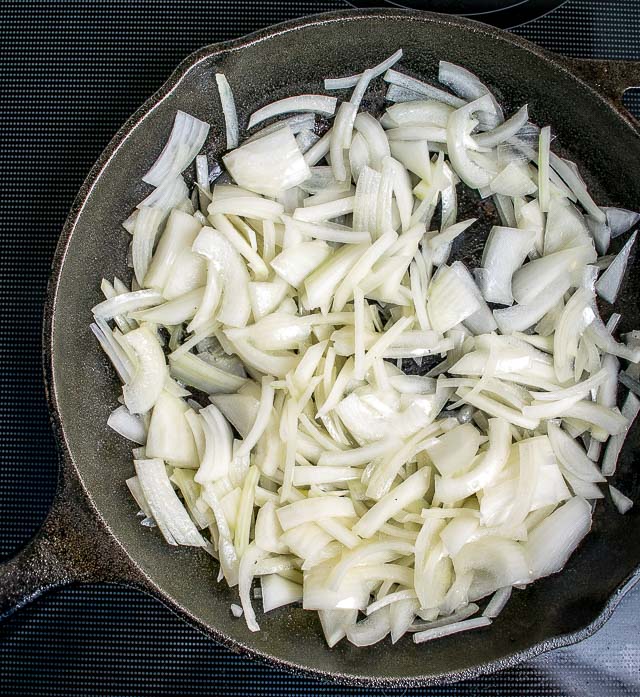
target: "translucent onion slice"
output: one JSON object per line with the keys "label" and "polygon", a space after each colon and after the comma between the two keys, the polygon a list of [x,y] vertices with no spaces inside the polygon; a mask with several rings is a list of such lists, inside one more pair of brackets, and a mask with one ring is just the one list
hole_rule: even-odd
{"label": "translucent onion slice", "polygon": [[125,404],[132,414],[142,414],[148,412],[155,404],[162,392],[167,375],[167,368],[163,351],[156,337],[145,327],[141,327],[128,333],[124,339],[134,352],[136,359],[136,365],[135,372],[130,382],[123,386],[123,395]]}
{"label": "translucent onion slice", "polygon": [[167,474],[164,462],[160,459],[142,459],[134,461],[135,468],[139,483],[151,513],[166,541],[172,545],[182,545],[204,547],[207,543],[195,526],[174,490]]}
{"label": "translucent onion slice", "polygon": [[[345,89],[351,87],[355,87],[364,74],[361,73],[340,78],[325,78],[324,85],[325,90],[330,90]],[[402,58],[403,52],[401,48],[386,59],[369,70],[372,79],[382,74],[396,63]]]}
{"label": "translucent onion slice", "polygon": [[241,186],[267,196],[277,196],[280,192],[298,185],[310,176],[310,170],[300,150],[290,127],[286,126],[255,141],[247,143],[228,153],[222,158],[233,179]]}
{"label": "translucent onion slice", "polygon": [[178,109],[170,136],[164,148],[154,164],[144,176],[143,181],[154,186],[158,186],[180,174],[194,159],[204,144],[210,128],[208,124]]}
{"label": "translucent onion slice", "polygon": [[459,108],[465,105],[465,100],[424,82],[389,68],[384,75],[384,80],[392,85],[408,90],[410,93],[420,95],[449,105],[455,108]]}
{"label": "translucent onion slice", "polygon": [[215,77],[225,122],[226,136],[226,149],[230,150],[238,146],[239,132],[235,102],[232,90],[225,75],[221,73],[216,73]]}
{"label": "translucent onion slice", "polygon": [[623,248],[613,261],[600,277],[595,285],[595,289],[599,296],[613,305],[621,288],[629,259],[637,235],[636,231],[629,239]]}
{"label": "translucent onion slice", "polygon": [[262,122],[270,118],[276,117],[282,114],[296,112],[311,112],[318,113],[330,116],[334,114],[337,102],[337,98],[320,95],[316,95],[306,94],[285,98],[269,104],[252,113],[247,128],[250,129]]}

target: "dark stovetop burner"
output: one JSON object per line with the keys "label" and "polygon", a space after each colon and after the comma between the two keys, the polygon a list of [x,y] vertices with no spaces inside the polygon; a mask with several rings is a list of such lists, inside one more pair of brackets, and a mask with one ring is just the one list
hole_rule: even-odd
{"label": "dark stovetop burner", "polygon": [[567,0],[347,0],[348,4],[358,8],[367,7],[379,7],[417,9],[463,15],[476,18],[499,27],[511,27],[519,25],[542,16],[562,5]]}

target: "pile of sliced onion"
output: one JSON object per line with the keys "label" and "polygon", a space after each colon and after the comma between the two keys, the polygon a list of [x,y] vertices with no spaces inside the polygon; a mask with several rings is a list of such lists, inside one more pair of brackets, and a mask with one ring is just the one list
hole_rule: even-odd
{"label": "pile of sliced onion", "polygon": [[[219,562],[219,579],[238,587],[240,604],[229,609],[254,631],[259,629],[251,585],[259,580],[264,613],[295,604],[317,612],[329,646],[345,638],[360,647],[412,633],[416,644],[492,624],[516,589],[561,570],[589,529],[602,483],[616,472],[626,436],[640,408],[636,394],[640,346],[633,331],[622,342],[613,337],[620,315],[601,321],[597,297],[608,310],[623,285],[640,215],[594,203],[574,164],[552,153],[550,129],[529,124],[526,105],[507,118],[487,85],[465,68],[442,62],[439,88],[397,71],[401,51],[359,74],[327,79],[325,87],[340,95],[292,95],[261,108],[247,120],[261,129],[242,141],[231,86],[223,74],[216,77],[226,130],[226,141],[207,145],[209,125],[180,110],[162,153],[143,179],[155,187],[123,225],[131,236],[131,283],[102,281],[105,300],[94,307],[92,329],[123,383],[121,400],[107,424],[133,443],[135,475],[126,481],[144,521],[171,544],[202,547]],[[458,186],[467,186],[496,204],[480,265],[470,270],[457,258],[468,228],[477,229],[487,220],[458,220]],[[391,104],[379,118],[358,110],[368,84],[384,75]],[[609,488],[609,500],[624,514],[634,503],[617,485]],[[315,134],[316,114],[335,115],[335,124],[321,137]],[[205,153],[227,151],[220,164]],[[619,381],[633,390],[621,396]]]}

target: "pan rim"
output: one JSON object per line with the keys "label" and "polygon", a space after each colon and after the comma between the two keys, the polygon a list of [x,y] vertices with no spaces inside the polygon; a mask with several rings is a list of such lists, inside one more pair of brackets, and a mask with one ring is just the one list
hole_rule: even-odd
{"label": "pan rim", "polygon": [[622,582],[609,598],[596,618],[586,626],[574,632],[551,637],[526,648],[469,668],[440,673],[393,677],[325,671],[281,658],[229,636],[208,624],[182,606],[149,577],[129,551],[121,542],[101,512],[75,461],[66,437],[63,415],[59,405],[54,373],[53,335],[56,329],[56,310],[60,280],[67,253],[86,203],[115,155],[154,110],[177,89],[187,74],[206,59],[239,51],[245,48],[303,28],[368,19],[399,20],[456,27],[483,34],[531,53],[575,80],[595,98],[604,103],[615,116],[635,131],[633,121],[618,110],[612,102],[565,66],[561,56],[556,56],[520,37],[464,17],[407,9],[373,9],[369,10],[342,10],[312,15],[274,25],[236,39],[207,45],[184,58],[159,89],[144,102],[126,121],[109,142],[87,175],[73,203],[61,232],[53,257],[44,310],[43,335],[43,358],[46,395],[55,436],[64,460],[63,475],[77,478],[92,507],[93,512],[106,528],[114,544],[123,550],[129,563],[143,581],[141,587],[159,600],[173,612],[203,633],[235,651],[292,673],[345,685],[379,688],[399,688],[422,687],[458,682],[512,667],[548,651],[577,643],[591,636],[604,625],[624,596],[640,579],[640,565]]}

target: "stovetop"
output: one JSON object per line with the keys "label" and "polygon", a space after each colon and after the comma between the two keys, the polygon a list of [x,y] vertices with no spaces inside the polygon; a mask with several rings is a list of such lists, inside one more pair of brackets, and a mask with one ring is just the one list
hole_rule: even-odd
{"label": "stovetop", "polygon": [[[0,318],[0,395],[0,558],[10,556],[28,540],[43,520],[56,487],[56,456],[42,384],[40,346],[41,313],[52,254],[67,212],[89,168],[120,125],[165,80],[179,61],[200,46],[239,36],[280,21],[318,12],[355,6],[414,7],[465,14],[506,28],[547,48],[574,57],[640,59],[640,2],[636,0],[378,0],[142,0],[136,3],[128,0],[4,0],[0,73],[3,144],[0,150]],[[372,695],[361,688],[342,688],[290,675],[234,654],[185,624],[152,598],[129,588],[101,585],[69,587],[49,593],[0,624],[0,694],[13,695],[325,695]],[[600,697],[640,695],[640,587],[628,594],[605,627],[588,641],[540,657],[513,670],[459,684],[426,690],[406,690],[405,695],[528,695]],[[640,91],[627,93],[627,105],[640,116]]]}

